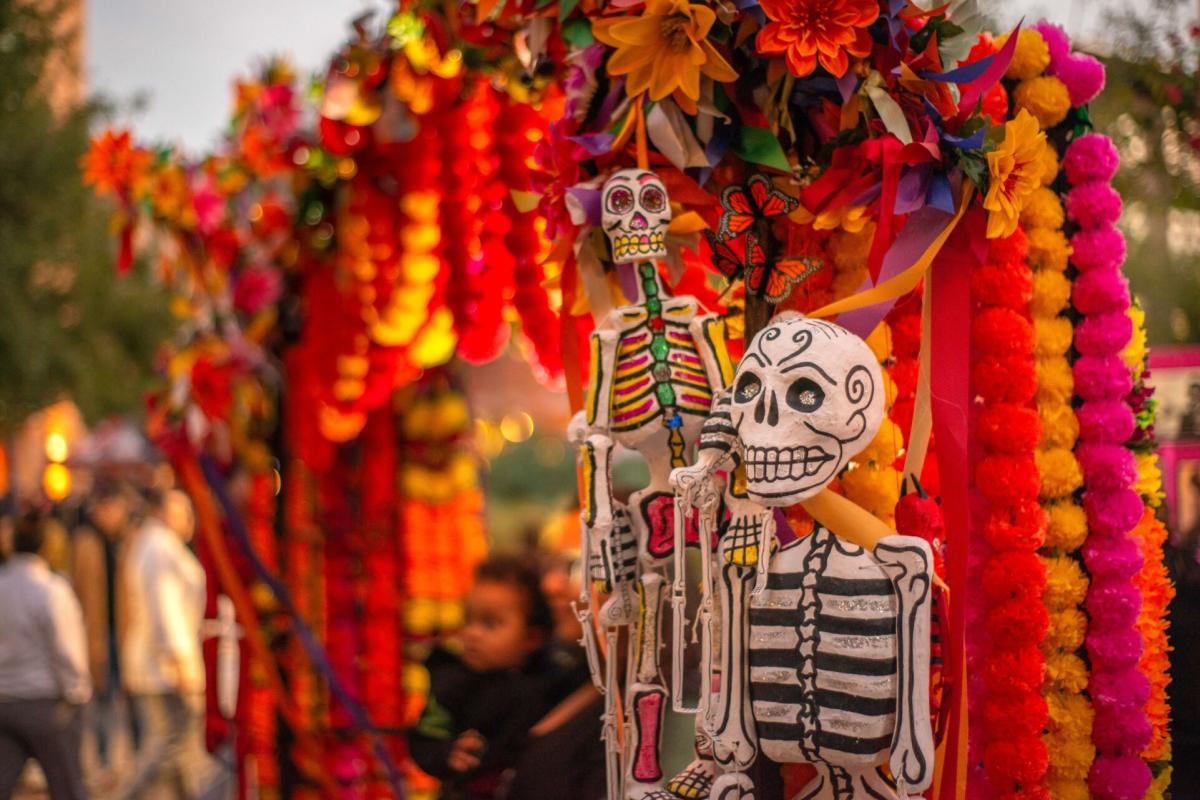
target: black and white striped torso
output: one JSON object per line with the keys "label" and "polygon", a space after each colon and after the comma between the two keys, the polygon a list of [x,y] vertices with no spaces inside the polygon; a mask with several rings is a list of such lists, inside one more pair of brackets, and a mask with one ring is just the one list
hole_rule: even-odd
{"label": "black and white striped torso", "polygon": [[896,595],[887,575],[871,555],[817,525],[812,534],[781,549],[772,556],[766,591],[751,599],[749,656],[752,708],[762,752],[778,762],[821,762],[844,767],[860,767],[882,763],[889,753],[895,726],[897,679]]}

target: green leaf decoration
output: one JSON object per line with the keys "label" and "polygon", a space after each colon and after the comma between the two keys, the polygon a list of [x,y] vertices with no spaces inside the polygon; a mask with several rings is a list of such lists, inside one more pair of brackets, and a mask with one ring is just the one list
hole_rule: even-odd
{"label": "green leaf decoration", "polygon": [[791,167],[776,136],[769,129],[756,127],[744,127],[738,133],[732,147],[733,152],[745,161],[788,172]]}

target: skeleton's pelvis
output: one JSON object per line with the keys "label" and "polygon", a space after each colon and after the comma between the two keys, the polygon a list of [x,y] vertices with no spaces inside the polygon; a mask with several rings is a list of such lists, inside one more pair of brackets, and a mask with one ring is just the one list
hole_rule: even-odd
{"label": "skeleton's pelvis", "polygon": [[897,602],[890,579],[871,555],[817,527],[811,535],[780,550],[772,556],[767,589],[751,600],[749,656],[752,710],[763,752],[775,761],[818,761],[848,767],[878,764],[887,758],[894,729],[897,703]]}

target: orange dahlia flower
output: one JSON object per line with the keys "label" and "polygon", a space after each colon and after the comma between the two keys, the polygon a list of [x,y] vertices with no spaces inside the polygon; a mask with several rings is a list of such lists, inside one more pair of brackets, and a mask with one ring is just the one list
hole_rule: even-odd
{"label": "orange dahlia flower", "polygon": [[760,0],[760,6],[770,21],[759,33],[756,42],[758,52],[765,54],[784,54],[789,70],[797,77],[804,77],[814,72],[818,63],[837,78],[843,76],[850,67],[849,55],[860,58],[870,54],[873,43],[867,29],[879,16],[878,0]]}
{"label": "orange dahlia flower", "polygon": [[1016,230],[1020,213],[1027,199],[1041,184],[1041,177],[1045,167],[1042,157],[1044,137],[1037,120],[1023,108],[1014,119],[1004,125],[1004,140],[987,154],[990,183],[983,205],[988,212],[987,238],[1000,238],[1009,236]]}
{"label": "orange dahlia flower", "polygon": [[733,81],[738,75],[706,38],[716,19],[715,12],[707,6],[680,0],[647,0],[644,13],[637,17],[612,17],[593,22],[593,33],[596,39],[616,49],[606,68],[611,75],[627,75],[626,92],[631,98],[648,91],[651,100],[658,101],[674,93],[681,106],[693,112],[700,93],[700,75],[704,75],[721,82]]}
{"label": "orange dahlia flower", "polygon": [[149,167],[152,157],[149,152],[133,145],[129,131],[114,132],[111,128],[91,141],[89,149],[80,161],[83,172],[83,181],[85,185],[93,186],[97,194],[103,195],[110,194],[120,196],[129,191],[132,185],[139,180]]}

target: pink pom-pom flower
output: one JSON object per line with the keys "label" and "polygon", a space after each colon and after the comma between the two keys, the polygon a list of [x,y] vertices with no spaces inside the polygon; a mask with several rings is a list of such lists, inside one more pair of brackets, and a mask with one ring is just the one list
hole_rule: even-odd
{"label": "pink pom-pom flower", "polygon": [[1093,630],[1120,630],[1132,626],[1137,619],[1141,606],[1141,593],[1128,580],[1108,579],[1095,579],[1087,590],[1086,607],[1090,616],[1090,623]]}
{"label": "pink pom-pom flower", "polygon": [[1076,449],[1075,454],[1082,468],[1089,491],[1115,491],[1127,488],[1135,482],[1137,477],[1136,463],[1133,452],[1122,445],[1097,442],[1082,442]]}
{"label": "pink pom-pom flower", "polygon": [[1066,197],[1066,204],[1068,216],[1083,228],[1096,228],[1115,224],[1121,215],[1122,202],[1119,194],[1105,181],[1090,181],[1076,186],[1069,191]]}
{"label": "pink pom-pom flower", "polygon": [[1089,133],[1074,140],[1068,147],[1062,161],[1062,167],[1071,185],[1076,186],[1092,181],[1110,181],[1116,173],[1119,167],[1120,159],[1118,150],[1109,138],[1103,134]]}
{"label": "pink pom-pom flower", "polygon": [[1123,234],[1112,225],[1080,230],[1071,237],[1072,262],[1082,272],[1098,269],[1106,269],[1115,270],[1124,262],[1126,254],[1126,244]]}
{"label": "pink pom-pom flower", "polygon": [[1087,633],[1086,646],[1089,657],[1096,670],[1115,670],[1128,668],[1137,664],[1142,650],[1141,636],[1135,629],[1127,628],[1121,630],[1105,631],[1094,631]]}
{"label": "pink pom-pom flower", "polygon": [[1085,105],[1098,96],[1103,89],[1106,81],[1106,73],[1104,65],[1090,54],[1075,53],[1055,64],[1055,75],[1067,88],[1072,108]]}
{"label": "pink pom-pom flower", "polygon": [[1094,796],[1103,800],[1142,800],[1151,782],[1152,777],[1149,766],[1138,756],[1116,756],[1100,755],[1095,759],[1089,772],[1088,785]]}
{"label": "pink pom-pom flower", "polygon": [[1118,540],[1095,540],[1085,543],[1082,550],[1084,562],[1095,580],[1101,577],[1110,577],[1114,579],[1127,580],[1142,568],[1143,558],[1136,543],[1128,539]]}
{"label": "pink pom-pom flower", "polygon": [[1098,269],[1080,273],[1072,288],[1072,303],[1078,312],[1089,316],[1096,315],[1105,315],[1107,311],[1123,315],[1130,303],[1130,295],[1127,281],[1119,271]]}
{"label": "pink pom-pom flower", "polygon": [[1086,400],[1105,400],[1128,395],[1132,388],[1132,380],[1129,369],[1119,357],[1113,356],[1107,357],[1081,356],[1072,367],[1076,385],[1076,394]]}
{"label": "pink pom-pom flower", "polygon": [[1105,537],[1125,539],[1129,531],[1133,529],[1142,516],[1143,508],[1140,496],[1133,490],[1127,488],[1110,492],[1086,491],[1083,497],[1083,504],[1092,533]]}
{"label": "pink pom-pom flower", "polygon": [[1080,429],[1080,439],[1089,442],[1105,442],[1116,445],[1124,444],[1130,439],[1136,426],[1136,422],[1132,411],[1125,402],[1114,400],[1098,400],[1085,403],[1075,410]]}
{"label": "pink pom-pom flower", "polygon": [[[1122,311],[1114,311],[1110,313],[1102,313],[1087,317],[1074,329],[1074,344],[1077,351],[1083,355],[1105,356],[1121,353],[1132,337],[1132,320]],[[1097,270],[1097,274],[1113,274]]]}
{"label": "pink pom-pom flower", "polygon": [[1050,58],[1049,73],[1053,74],[1058,63],[1069,56],[1071,45],[1070,38],[1063,28],[1048,21],[1040,20],[1032,28],[1041,34],[1049,50]]}

